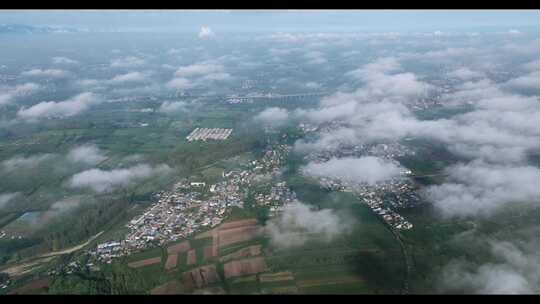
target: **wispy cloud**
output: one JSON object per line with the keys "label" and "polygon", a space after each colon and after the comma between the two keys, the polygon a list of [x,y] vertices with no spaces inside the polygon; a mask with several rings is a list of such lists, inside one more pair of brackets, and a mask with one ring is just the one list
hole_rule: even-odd
{"label": "wispy cloud", "polygon": [[60,78],[66,77],[70,74],[67,71],[59,69],[34,69],[23,72],[21,75],[23,76],[34,77],[41,77]]}
{"label": "wispy cloud", "polygon": [[42,102],[28,108],[22,108],[17,112],[17,116],[22,119],[28,120],[32,120],[49,117],[55,117],[74,116],[86,110],[91,106],[100,103],[101,101],[95,93],[86,92],[77,95],[67,100],[58,102],[52,101]]}
{"label": "wispy cloud", "polygon": [[127,168],[108,170],[96,169],[96,168],[84,171],[76,174],[70,179],[69,184],[71,188],[89,188],[96,192],[106,192],[111,191],[118,187],[126,187],[136,182],[153,176],[166,174],[170,172],[171,168],[166,165],[161,165],[153,167],[147,164],[140,164],[135,166]]}

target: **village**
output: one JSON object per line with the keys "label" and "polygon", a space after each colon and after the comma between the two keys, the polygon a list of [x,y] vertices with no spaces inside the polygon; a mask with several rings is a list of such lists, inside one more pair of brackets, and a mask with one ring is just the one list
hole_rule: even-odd
{"label": "village", "polygon": [[354,184],[334,179],[322,178],[319,181],[322,186],[331,190],[338,191],[351,192],[360,200],[365,202],[370,208],[374,212],[380,216],[389,225],[396,229],[405,230],[411,229],[414,226],[393,209],[411,207],[418,203],[420,199],[416,193],[414,186],[410,180],[403,178],[395,178],[391,180],[383,182],[379,182],[373,185],[365,183],[356,183]]}
{"label": "village", "polygon": [[[324,187],[331,190],[338,191],[352,192],[356,196],[363,201],[390,226],[396,229],[405,230],[411,229],[413,225],[396,212],[395,209],[413,206],[421,200],[415,192],[415,188],[412,181],[406,177],[413,173],[407,169],[403,169],[399,177],[373,184],[363,183],[352,183],[333,178],[319,178],[319,183]],[[408,147],[397,142],[390,142],[388,143],[342,145],[339,149],[335,150],[330,149],[319,151],[313,151],[304,157],[305,161],[319,163],[326,162],[333,158],[349,157],[375,156],[393,163],[400,168],[400,165],[396,158],[412,155],[416,152]],[[306,133],[319,128],[306,124],[298,126]],[[340,123],[330,123],[321,128],[335,129]]]}
{"label": "village", "polygon": [[[156,202],[141,215],[133,219],[126,225],[130,232],[122,239],[99,244],[95,249],[88,252],[90,256],[101,262],[111,263],[112,259],[145,249],[154,246],[162,245],[182,239],[204,230],[212,228],[220,224],[228,214],[233,206],[243,208],[251,185],[264,175],[276,176],[280,172],[286,153],[290,150],[290,146],[278,145],[272,148],[267,149],[261,159],[249,162],[248,168],[241,171],[222,172],[223,181],[207,186],[205,182],[191,182],[186,179],[177,182],[170,191],[160,191],[154,195]],[[284,206],[292,202],[296,197],[294,193],[288,189],[285,182],[279,182],[271,187],[270,194],[266,195],[259,194],[255,195],[256,206],[270,206],[270,216],[276,216],[282,211]]]}

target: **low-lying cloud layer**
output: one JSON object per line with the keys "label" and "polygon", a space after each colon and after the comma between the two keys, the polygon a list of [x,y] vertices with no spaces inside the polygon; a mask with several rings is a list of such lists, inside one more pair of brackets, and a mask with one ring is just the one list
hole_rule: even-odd
{"label": "low-lying cloud layer", "polygon": [[227,81],[233,79],[231,75],[225,71],[225,67],[221,64],[210,62],[203,62],[184,66],[182,66],[177,69],[174,74],[174,78],[167,83],[167,87],[178,90],[185,90],[204,85],[209,82],[218,81]]}
{"label": "low-lying cloud layer", "polygon": [[[518,95],[504,91],[501,87],[486,79],[469,80],[456,87],[456,91],[442,96],[442,101],[450,107],[467,105],[473,107],[471,111],[443,119],[419,120],[408,107],[408,103],[424,96],[425,88],[431,86],[422,84],[412,75],[402,76],[407,73],[393,74],[401,68],[394,58],[386,58],[367,65],[348,74],[363,80],[366,84],[352,93],[338,93],[323,99],[319,109],[312,110],[296,111],[297,116],[317,124],[338,121],[344,126],[319,134],[319,139],[313,142],[298,141],[295,145],[295,149],[302,152],[313,150],[335,150],[344,144],[348,145],[371,142],[400,140],[407,137],[417,137],[430,139],[445,143],[450,151],[467,158],[489,164],[498,164],[512,167],[517,165],[517,170],[524,166],[519,164],[526,161],[528,152],[540,149],[540,134],[535,122],[540,120],[540,103],[537,97]],[[406,79],[405,83],[411,81],[411,85],[395,85],[386,89],[381,84],[397,75]],[[471,75],[467,70],[460,73],[475,77],[481,74]],[[433,188],[432,193],[441,190],[445,188]],[[467,208],[473,214],[476,208]],[[477,169],[477,164],[470,167]],[[454,167],[448,170],[458,169]]]}
{"label": "low-lying cloud layer", "polygon": [[45,77],[60,78],[68,76],[69,74],[67,71],[59,69],[31,69],[33,70],[26,71],[21,74],[22,76],[37,77]]}
{"label": "low-lying cloud layer", "polygon": [[0,93],[0,106],[2,106],[10,103],[16,99],[21,97],[28,96],[35,93],[41,89],[41,86],[37,84],[28,82],[24,84],[13,86],[15,87],[7,87],[1,88],[2,93]]}
{"label": "low-lying cloud layer", "polygon": [[489,243],[491,254],[498,262],[487,263],[478,266],[464,260],[455,260],[444,267],[440,284],[443,292],[460,292],[484,294],[529,294],[538,293],[540,282],[540,258],[534,248],[526,248],[533,246],[528,245],[519,247],[510,242],[504,241],[490,241]]}
{"label": "low-lying cloud layer", "polygon": [[161,105],[158,110],[159,112],[164,113],[172,113],[186,110],[187,104],[186,102],[180,101],[172,102],[174,101],[166,101],[161,104]]}
{"label": "low-lying cloud layer", "polygon": [[17,112],[17,116],[22,119],[31,120],[42,118],[72,116],[76,115],[86,110],[91,106],[100,103],[101,101],[95,93],[86,92],[77,95],[67,100],[58,102],[52,101],[44,101],[28,108],[22,108]]}
{"label": "low-lying cloud layer", "polygon": [[289,118],[289,114],[287,110],[277,107],[272,107],[264,110],[255,116],[254,119],[256,122],[260,122],[264,124],[264,125],[278,127],[286,123]]}
{"label": "low-lying cloud layer", "polygon": [[88,164],[89,165],[94,165],[99,163],[103,161],[107,158],[97,146],[88,144],[82,146],[76,147],[70,150],[67,155],[67,159],[71,161],[71,162]]}
{"label": "low-lying cloud layer", "polygon": [[144,59],[133,56],[129,56],[124,58],[119,58],[111,60],[110,66],[116,68],[127,68],[138,67],[143,65],[147,62]]}
{"label": "low-lying cloud layer", "polygon": [[193,88],[195,85],[188,79],[180,77],[178,78],[174,78],[167,83],[166,86],[171,89],[180,90],[187,90]]}
{"label": "low-lying cloud layer", "polygon": [[446,182],[441,185],[432,186],[426,190],[427,196],[443,214],[448,216],[489,215],[504,205],[510,203],[522,203],[539,205],[540,189],[537,184],[540,179],[540,169],[534,166],[522,165],[497,165],[489,164],[479,161],[466,164],[459,164],[446,169],[449,175]]}
{"label": "low-lying cloud layer", "polygon": [[400,176],[402,169],[396,164],[383,159],[371,156],[356,158],[351,157],[337,158],[333,158],[326,162],[318,163],[312,162],[300,169],[304,174],[319,178],[325,177],[340,180],[351,183],[364,183],[373,184]]}
{"label": "low-lying cloud layer", "polygon": [[111,79],[111,83],[117,84],[130,83],[134,83],[143,82],[147,80],[147,76],[144,74],[140,72],[129,72],[129,73],[117,75],[115,76]]}
{"label": "low-lying cloud layer", "polygon": [[205,63],[195,64],[180,67],[176,70],[175,75],[177,77],[190,77],[207,75],[217,73],[223,72],[225,68],[221,65],[217,64]]}
{"label": "low-lying cloud layer", "polygon": [[153,167],[147,164],[140,164],[129,168],[115,169],[107,171],[107,170],[96,169],[96,168],[88,170],[76,174],[69,180],[69,186],[75,188],[89,188],[97,192],[107,192],[112,190],[115,188],[128,186],[136,182],[150,177],[169,173],[171,169],[166,165],[161,165]]}
{"label": "low-lying cloud layer", "polygon": [[9,159],[3,161],[1,164],[3,168],[6,172],[12,172],[16,170],[21,170],[19,169],[26,170],[31,169],[36,167],[45,161],[53,157],[53,154],[40,154],[36,155],[27,157],[19,156],[15,156]]}
{"label": "low-lying cloud layer", "polygon": [[72,65],[79,64],[79,62],[75,60],[65,57],[60,56],[58,57],[52,57],[53,63],[58,64]]}
{"label": "low-lying cloud layer", "polygon": [[0,193],[0,209],[7,205],[7,204],[20,194],[19,192],[13,192],[11,193]]}
{"label": "low-lying cloud layer", "polygon": [[280,216],[268,221],[265,227],[266,231],[270,236],[272,245],[281,248],[287,248],[300,246],[310,239],[313,239],[313,234],[316,234],[316,239],[324,242],[328,242],[341,235],[350,232],[351,226],[350,220],[340,217],[331,209],[316,210],[298,201],[286,206]]}
{"label": "low-lying cloud layer", "polygon": [[210,27],[206,26],[202,26],[199,32],[198,37],[202,39],[206,39],[214,36],[215,35],[213,31],[212,31]]}

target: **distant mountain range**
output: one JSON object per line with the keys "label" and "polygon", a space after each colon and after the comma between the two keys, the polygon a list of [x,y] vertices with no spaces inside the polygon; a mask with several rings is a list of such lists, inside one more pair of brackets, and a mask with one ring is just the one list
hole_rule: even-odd
{"label": "distant mountain range", "polygon": [[50,33],[67,33],[78,32],[78,29],[59,27],[47,27],[49,26],[40,27],[18,24],[0,24],[0,34],[5,34],[9,33],[18,34],[27,34]]}

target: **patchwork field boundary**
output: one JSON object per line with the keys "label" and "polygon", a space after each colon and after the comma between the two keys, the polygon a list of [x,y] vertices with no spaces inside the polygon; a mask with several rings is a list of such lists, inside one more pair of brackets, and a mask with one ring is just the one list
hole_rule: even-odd
{"label": "patchwork field boundary", "polygon": [[161,256],[157,256],[159,257],[150,258],[134,262],[132,262],[128,263],[128,267],[135,268],[139,268],[145,266],[161,263]]}

